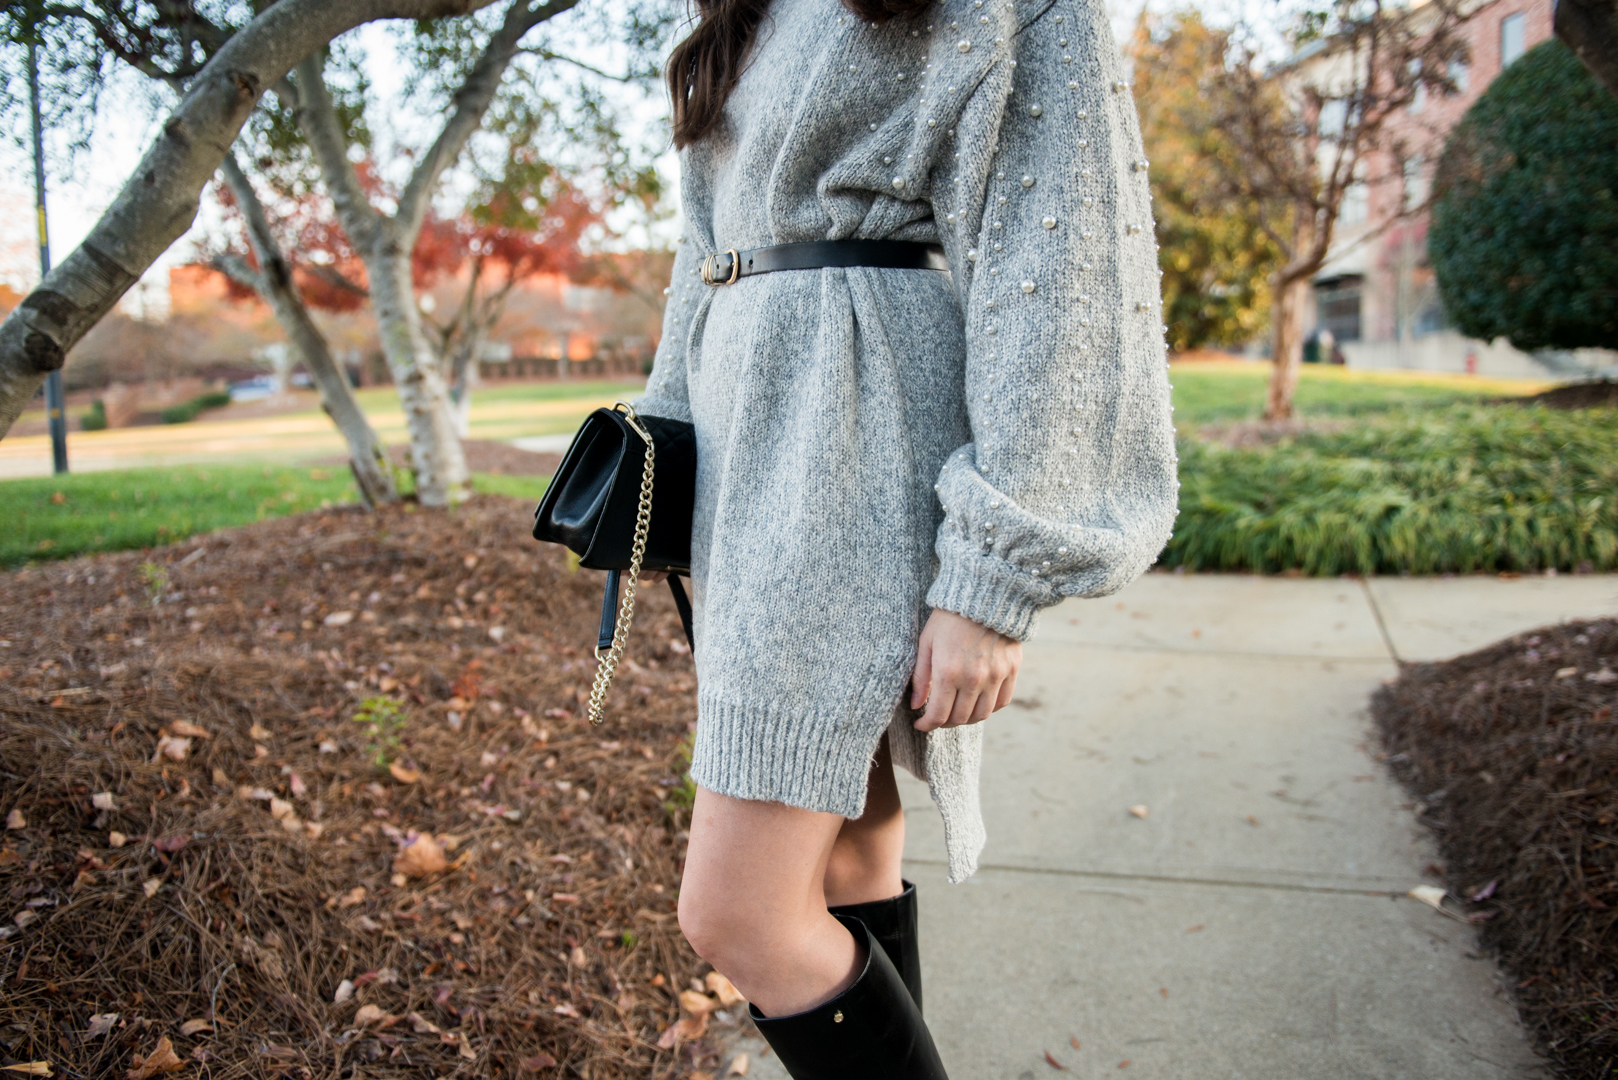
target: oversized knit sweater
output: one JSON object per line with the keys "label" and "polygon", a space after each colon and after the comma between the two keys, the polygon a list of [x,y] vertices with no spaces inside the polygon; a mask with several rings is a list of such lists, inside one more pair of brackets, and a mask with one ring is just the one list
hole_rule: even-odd
{"label": "oversized knit sweater", "polygon": [[[1150,565],[1171,532],[1177,486],[1154,234],[1137,120],[1101,0],[944,0],[915,18],[864,24],[833,0],[773,0],[719,128],[681,153],[684,237],[677,251],[660,347],[640,410],[694,423],[699,456],[692,554],[699,712],[691,776],[712,792],[858,817],[872,756],[885,730],[896,761],[927,782],[944,820],[952,881],[972,874],[985,837],[977,797],[982,725],[915,733],[905,693],[929,609],[944,608],[1022,641],[1033,632],[1037,611],[1068,597],[1110,594]],[[838,268],[768,273],[716,288],[702,283],[697,265],[707,252],[846,237],[942,243],[951,271]]]}

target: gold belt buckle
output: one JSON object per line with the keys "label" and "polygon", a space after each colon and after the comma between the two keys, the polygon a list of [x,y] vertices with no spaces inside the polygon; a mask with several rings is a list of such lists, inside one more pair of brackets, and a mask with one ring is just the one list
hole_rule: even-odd
{"label": "gold belt buckle", "polygon": [[[717,286],[733,284],[740,278],[740,262],[738,249],[728,249],[724,252],[711,254],[704,257],[700,269],[702,281],[709,286]],[[717,267],[716,260],[719,255],[728,255],[730,259],[729,277],[719,278],[716,273]]]}

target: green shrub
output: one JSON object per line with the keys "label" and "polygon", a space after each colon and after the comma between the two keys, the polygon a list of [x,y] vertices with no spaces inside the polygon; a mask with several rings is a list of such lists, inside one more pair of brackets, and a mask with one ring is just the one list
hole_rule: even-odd
{"label": "green shrub", "polygon": [[1181,446],[1180,518],[1160,564],[1196,570],[1301,571],[1315,575],[1618,569],[1618,411],[1459,406],[1392,416],[1337,432],[1306,435],[1262,450],[1224,448],[1187,440]]}
{"label": "green shrub", "polygon": [[230,404],[231,399],[228,392],[216,391],[201,395],[181,404],[166,408],[160,413],[164,423],[171,424],[184,423],[193,420],[203,410],[221,407]]}
{"label": "green shrub", "polygon": [[106,430],[107,426],[107,420],[104,402],[100,399],[95,399],[89,409],[80,419],[81,430],[88,431]]}
{"label": "green shrub", "polygon": [[1528,52],[1504,71],[1474,104],[1452,132],[1437,170],[1429,249],[1446,312],[1461,332],[1487,341],[1506,336],[1518,349],[1611,347],[1618,343],[1618,101],[1593,79],[1579,59],[1554,38]]}

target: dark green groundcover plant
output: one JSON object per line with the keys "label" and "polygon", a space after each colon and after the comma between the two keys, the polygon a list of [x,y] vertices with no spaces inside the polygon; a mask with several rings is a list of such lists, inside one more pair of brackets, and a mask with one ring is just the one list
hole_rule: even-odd
{"label": "dark green groundcover plant", "polygon": [[1429,249],[1446,311],[1453,325],[1467,335],[1486,340],[1504,337],[1523,351],[1618,346],[1618,101],[1597,83],[1567,46],[1553,39],[1524,54],[1492,83],[1452,132],[1437,171]]}

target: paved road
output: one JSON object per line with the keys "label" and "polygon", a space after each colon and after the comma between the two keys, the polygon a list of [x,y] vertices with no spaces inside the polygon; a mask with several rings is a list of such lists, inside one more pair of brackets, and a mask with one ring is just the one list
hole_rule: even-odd
{"label": "paved road", "polygon": [[[960,887],[945,884],[941,827],[922,784],[902,784],[908,818],[907,873],[921,889],[928,1016],[954,1080],[1024,1080],[1056,1074],[1047,1051],[1074,1076],[1258,1080],[1476,1080],[1546,1076],[1515,1019],[1493,963],[1477,956],[1473,931],[1404,896],[1435,856],[1402,791],[1371,758],[1367,696],[1404,661],[1450,657],[1546,622],[1618,613],[1618,577],[1305,580],[1153,573],[1107,601],[1072,601],[1047,613],[1028,654],[1016,704],[990,720],[983,788],[989,840],[979,875]],[[777,1080],[785,1074],[757,1042],[742,1042],[753,1058],[749,1077]]]}

